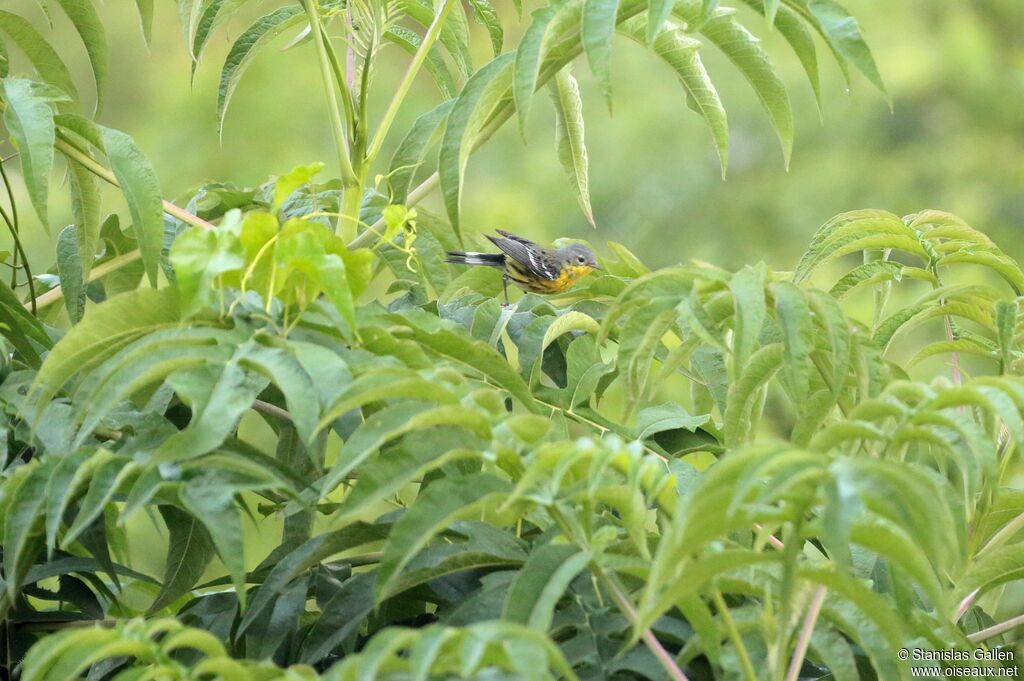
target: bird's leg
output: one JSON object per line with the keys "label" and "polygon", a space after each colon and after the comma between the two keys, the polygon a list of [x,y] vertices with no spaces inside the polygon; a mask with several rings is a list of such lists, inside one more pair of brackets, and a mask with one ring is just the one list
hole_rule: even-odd
{"label": "bird's leg", "polygon": [[503,307],[508,307],[510,304],[507,288],[508,278],[508,274],[502,274],[502,280],[504,297],[505,303],[504,301]]}

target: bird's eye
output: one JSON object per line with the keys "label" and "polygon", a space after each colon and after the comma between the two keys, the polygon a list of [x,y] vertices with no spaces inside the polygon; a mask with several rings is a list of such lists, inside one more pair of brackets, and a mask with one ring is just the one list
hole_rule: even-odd
{"label": "bird's eye", "polygon": [[582,264],[585,262],[585,258],[581,255],[579,256],[577,256],[577,262],[581,264]]}

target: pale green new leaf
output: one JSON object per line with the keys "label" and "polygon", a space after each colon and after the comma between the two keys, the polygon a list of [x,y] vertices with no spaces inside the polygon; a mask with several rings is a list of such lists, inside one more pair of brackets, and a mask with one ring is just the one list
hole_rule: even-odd
{"label": "pale green new leaf", "polygon": [[584,0],[581,28],[581,41],[591,70],[598,81],[610,109],[611,105],[611,57],[619,0]]}

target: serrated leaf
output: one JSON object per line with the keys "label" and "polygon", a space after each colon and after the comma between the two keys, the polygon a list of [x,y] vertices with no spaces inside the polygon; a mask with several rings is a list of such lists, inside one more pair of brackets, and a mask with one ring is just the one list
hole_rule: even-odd
{"label": "serrated leaf", "polygon": [[[701,34],[718,47],[742,73],[754,90],[769,118],[779,138],[782,147],[784,162],[788,168],[794,138],[792,110],[787,91],[774,65],[758,39],[735,19],[733,10],[717,9],[708,20],[699,26]],[[692,12],[682,18],[693,21]],[[682,9],[677,4],[676,11]]]}
{"label": "serrated leaf", "polygon": [[101,20],[93,5],[91,0],[57,0],[74,27],[82,41],[87,52],[96,87],[96,109],[98,113],[102,108],[107,77],[108,59],[108,52],[106,36]]}
{"label": "serrated leaf", "polygon": [[637,421],[634,430],[636,440],[644,440],[658,433],[670,430],[684,429],[692,432],[709,421],[710,415],[703,415],[695,416],[686,411],[682,406],[676,403],[668,403],[643,409],[637,415]]}
{"label": "serrated leaf", "polygon": [[591,554],[571,545],[546,544],[532,552],[524,565],[518,572],[508,592],[501,619],[525,625],[542,632],[547,632],[552,622],[555,607],[574,578],[585,569],[591,558]]}
{"label": "serrated leaf", "polygon": [[105,150],[124,197],[128,205],[132,220],[132,228],[138,243],[142,261],[151,285],[155,288],[157,284],[164,238],[163,201],[159,180],[150,161],[137,146],[132,138],[123,132],[103,127],[101,131]]}
{"label": "serrated leaf", "polygon": [[85,287],[85,278],[82,269],[82,260],[78,243],[78,236],[75,226],[71,225],[62,230],[58,236],[57,249],[57,266],[65,305],[72,323],[78,323],[84,314],[86,300]]}
{"label": "serrated leaf", "polygon": [[469,79],[456,99],[448,116],[441,144],[439,159],[439,174],[446,210],[457,238],[461,241],[460,212],[462,187],[466,166],[477,127],[497,102],[510,78],[513,53],[507,53],[497,57],[478,71]]}
{"label": "serrated leaf", "polygon": [[[441,54],[434,50],[430,50],[426,56],[424,66],[435,82],[442,97],[449,98],[458,92],[458,88]],[[412,56],[419,50],[422,43],[422,37],[413,31],[402,26],[392,26],[384,34],[385,39],[402,48]]]}
{"label": "serrated leaf", "polygon": [[49,226],[47,205],[50,174],[53,166],[55,133],[53,102],[66,101],[65,97],[53,88],[24,79],[9,78],[3,80],[4,98],[7,104],[3,118],[5,124],[18,153],[26,186],[34,208],[44,227],[48,230]]}
{"label": "serrated leaf", "polygon": [[834,49],[857,68],[888,100],[889,97],[870,50],[862,35],[857,20],[835,0],[809,0],[806,7],[819,23],[826,39]]}
{"label": "serrated leaf", "polygon": [[164,504],[159,506],[159,511],[169,532],[168,549],[161,589],[148,611],[152,613],[160,610],[170,604],[189,591],[199,580],[214,555],[213,543],[207,531],[199,520],[173,506]]}
{"label": "serrated leaf", "polygon": [[611,60],[612,46],[615,30],[619,0],[584,0],[581,28],[581,42],[591,70],[598,81],[610,109],[611,107]]}
{"label": "serrated leaf", "polygon": [[393,194],[390,200],[396,204],[405,204],[412,182],[418,168],[423,161],[428,148],[448,116],[455,100],[446,100],[431,110],[419,116],[397,147],[390,163],[388,175]]}
{"label": "serrated leaf", "polygon": [[[660,33],[653,42],[653,51],[674,70],[685,90],[690,108],[700,115],[709,126],[724,176],[727,170],[729,137],[726,111],[699,55],[700,42],[687,36],[677,29],[671,28]],[[644,39],[643,31],[644,23],[642,16],[623,23],[618,30],[640,44]]]}
{"label": "serrated leaf", "polygon": [[474,16],[477,21],[487,29],[491,41],[494,57],[502,52],[504,37],[500,18],[490,0],[469,0],[474,12]]}
{"label": "serrated leaf", "polygon": [[561,10],[566,7],[566,0],[554,0],[551,4],[537,9],[531,13],[531,22],[524,33],[516,50],[513,74],[513,99],[518,116],[519,133],[525,138],[525,127],[531,102],[537,83],[546,37],[550,27]]}
{"label": "serrated leaf", "polygon": [[584,119],[581,99],[578,84],[571,74],[568,65],[557,73],[551,86],[550,90],[555,112],[555,141],[559,159],[574,191],[581,209],[592,226],[596,226],[591,205],[589,189],[589,163],[584,137]]}
{"label": "serrated leaf", "polygon": [[17,15],[0,9],[0,31],[6,33],[28,58],[45,83],[55,86],[72,98],[72,101],[77,101],[78,93],[67,66],[46,39],[28,21]]}
{"label": "serrated leaf", "polygon": [[221,72],[217,106],[218,126],[218,134],[222,135],[226,112],[233,94],[244,72],[260,50],[276,37],[290,28],[299,25],[306,17],[302,5],[294,4],[282,7],[259,18],[244,31],[233,44],[226,58]]}
{"label": "serrated leaf", "polygon": [[123,346],[148,332],[175,325],[180,318],[177,301],[177,290],[170,288],[165,290],[144,289],[119,295],[88,311],[82,321],[71,329],[51,351],[34,382],[29,396],[39,401],[39,413],[49,400],[78,372],[89,368],[115,353]]}
{"label": "serrated leaf", "polygon": [[431,484],[417,496],[416,500],[394,526],[383,549],[375,589],[378,599],[390,595],[392,585],[415,554],[439,532],[454,520],[473,512],[484,504],[492,504],[510,489],[508,483],[488,474],[474,474],[441,479]]}

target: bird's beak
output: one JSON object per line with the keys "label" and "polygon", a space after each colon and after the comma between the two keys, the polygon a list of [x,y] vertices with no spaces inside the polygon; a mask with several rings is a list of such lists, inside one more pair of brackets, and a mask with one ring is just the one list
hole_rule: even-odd
{"label": "bird's beak", "polygon": [[599,271],[604,271],[604,268],[599,265],[600,264],[594,263],[592,266],[593,269]]}

